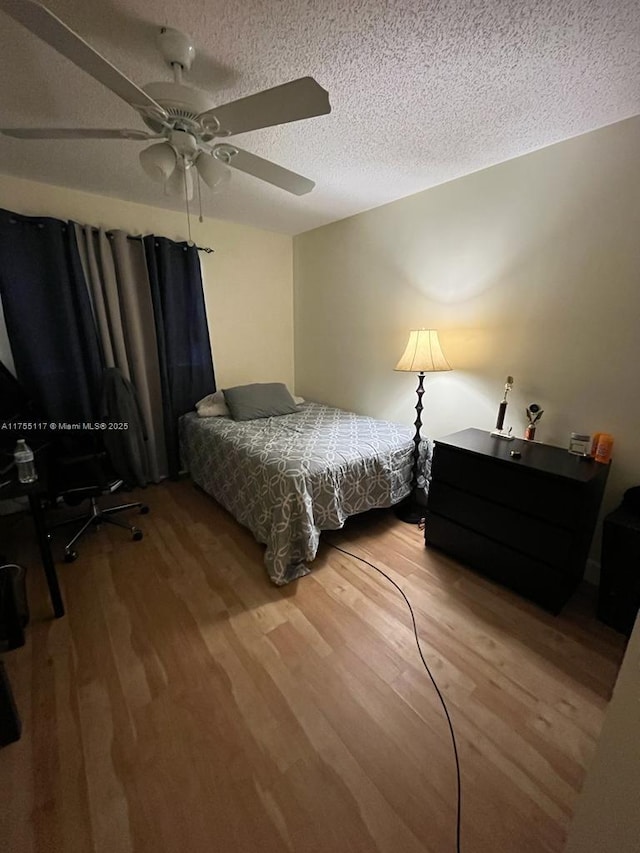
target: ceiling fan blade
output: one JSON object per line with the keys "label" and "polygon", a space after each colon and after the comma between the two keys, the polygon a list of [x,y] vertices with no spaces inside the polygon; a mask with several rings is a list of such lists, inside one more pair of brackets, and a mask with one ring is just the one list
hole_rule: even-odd
{"label": "ceiling fan blade", "polygon": [[218,147],[224,154],[225,149],[237,152],[227,157],[220,158],[231,167],[265,181],[295,195],[303,195],[311,191],[315,185],[314,181],[302,176],[261,157],[233,146],[222,145]]}
{"label": "ceiling fan blade", "polygon": [[155,135],[144,131],[124,129],[115,130],[107,129],[67,128],[9,128],[0,130],[0,134],[20,139],[122,139],[145,140],[160,138]]}
{"label": "ceiling fan blade", "polygon": [[121,72],[55,15],[35,0],[0,0],[0,8],[15,20],[23,25],[31,32],[97,80],[141,113],[147,111],[157,117],[166,118],[166,113],[161,106]]}
{"label": "ceiling fan blade", "polygon": [[226,135],[233,135],[253,130],[309,118],[329,113],[331,109],[328,93],[312,77],[304,77],[229,103],[203,113],[198,117],[206,124],[213,125],[217,122]]}

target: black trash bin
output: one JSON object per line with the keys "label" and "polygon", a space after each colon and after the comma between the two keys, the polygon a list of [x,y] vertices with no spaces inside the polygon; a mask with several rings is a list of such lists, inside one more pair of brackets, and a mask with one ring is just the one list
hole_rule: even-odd
{"label": "black trash bin", "polygon": [[24,645],[25,639],[24,630],[29,620],[29,613],[26,586],[26,569],[18,564],[8,563],[0,566],[0,652],[8,651]]}
{"label": "black trash bin", "polygon": [[0,748],[18,740],[21,735],[21,723],[15,703],[8,677],[5,670],[4,663],[0,660]]}
{"label": "black trash bin", "polygon": [[[26,590],[26,569],[16,564],[0,565],[0,651],[5,652],[24,645],[25,639],[24,630],[29,620],[29,615]],[[0,747],[7,745],[19,739],[21,734],[21,724],[8,677],[5,670],[4,663],[0,660]]]}

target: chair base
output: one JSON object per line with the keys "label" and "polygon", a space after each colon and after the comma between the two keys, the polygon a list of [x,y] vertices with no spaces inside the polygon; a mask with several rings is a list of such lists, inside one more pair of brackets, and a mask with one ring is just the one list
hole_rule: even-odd
{"label": "chair base", "polygon": [[133,502],[109,507],[102,509],[98,504],[96,497],[90,497],[90,511],[86,513],[59,522],[51,526],[52,529],[80,522],[81,525],[71,540],[66,543],[64,550],[64,560],[71,563],[79,556],[73,547],[87,531],[104,523],[123,528],[130,531],[132,540],[137,541],[143,539],[143,532],[138,528],[112,516],[118,513],[134,509],[138,509],[141,514],[149,513],[149,507],[139,502]]}

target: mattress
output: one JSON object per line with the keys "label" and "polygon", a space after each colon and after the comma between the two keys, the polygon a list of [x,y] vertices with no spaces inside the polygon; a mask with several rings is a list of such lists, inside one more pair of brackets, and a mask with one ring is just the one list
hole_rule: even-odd
{"label": "mattress", "polygon": [[[221,504],[265,546],[265,566],[274,584],[283,585],[308,573],[310,563],[316,555],[321,531],[341,528],[348,517],[375,508],[389,507],[409,495],[413,456],[412,431],[403,425],[362,416],[317,403],[307,402],[294,414],[241,422],[225,417],[199,418],[194,411],[181,418],[180,433],[182,460],[194,481]],[[430,456],[430,443],[423,443],[422,453],[426,464]]]}

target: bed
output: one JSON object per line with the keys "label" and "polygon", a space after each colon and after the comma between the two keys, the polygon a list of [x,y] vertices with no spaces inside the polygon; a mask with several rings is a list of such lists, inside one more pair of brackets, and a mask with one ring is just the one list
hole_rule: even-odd
{"label": "bed", "polygon": [[[310,573],[309,564],[316,555],[321,531],[341,528],[348,517],[375,508],[389,507],[406,497],[410,491],[413,450],[412,430],[402,425],[374,419],[313,402],[306,402],[293,414],[237,422],[228,417],[200,417],[194,412],[184,416],[179,424],[182,459],[194,482],[217,500],[266,547],[265,564],[270,578],[278,586]],[[430,458],[430,443],[422,442],[423,472]]]}

